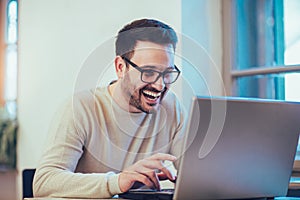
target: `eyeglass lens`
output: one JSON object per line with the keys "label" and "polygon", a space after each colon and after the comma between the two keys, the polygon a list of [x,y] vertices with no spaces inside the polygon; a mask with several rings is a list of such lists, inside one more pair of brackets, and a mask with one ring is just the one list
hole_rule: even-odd
{"label": "eyeglass lens", "polygon": [[178,72],[174,71],[172,71],[160,73],[156,71],[152,70],[143,70],[142,73],[142,81],[144,82],[151,83],[156,82],[162,75],[164,83],[169,84],[175,82],[177,78],[178,74]]}

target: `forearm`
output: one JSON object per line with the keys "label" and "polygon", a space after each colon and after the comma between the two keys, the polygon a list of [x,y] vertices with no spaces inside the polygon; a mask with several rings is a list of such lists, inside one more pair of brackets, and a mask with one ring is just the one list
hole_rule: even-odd
{"label": "forearm", "polygon": [[58,197],[81,198],[109,198],[116,194],[121,192],[119,188],[118,181],[118,174],[114,174],[113,172],[103,173],[91,173],[87,174],[79,173],[75,173],[68,171],[59,169],[52,167],[46,168],[41,168],[36,171],[36,173],[33,184],[33,191],[35,197]]}

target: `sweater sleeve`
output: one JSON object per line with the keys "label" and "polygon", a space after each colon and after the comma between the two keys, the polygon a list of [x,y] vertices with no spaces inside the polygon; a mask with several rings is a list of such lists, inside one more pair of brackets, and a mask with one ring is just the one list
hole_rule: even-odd
{"label": "sweater sleeve", "polygon": [[[64,108],[62,112],[55,117],[51,127],[49,136],[46,146],[47,147],[37,168],[33,182],[33,191],[35,197],[56,197],[79,198],[109,198],[116,194],[121,193],[118,183],[118,179],[119,175],[113,172],[97,173],[79,173],[75,172],[79,160],[82,155],[88,131],[82,124],[85,124],[85,117],[82,113],[85,108],[77,107],[77,102],[72,99]],[[75,111],[73,110],[74,104],[79,110]]]}

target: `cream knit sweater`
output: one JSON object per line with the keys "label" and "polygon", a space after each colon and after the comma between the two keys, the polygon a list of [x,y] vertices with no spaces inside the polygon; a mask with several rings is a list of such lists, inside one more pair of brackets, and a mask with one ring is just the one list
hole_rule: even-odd
{"label": "cream knit sweater", "polygon": [[108,88],[99,88],[94,91],[87,91],[73,96],[55,118],[47,142],[47,147],[37,168],[33,184],[34,197],[48,197],[93,198],[109,198],[116,194],[121,193],[118,183],[118,173],[126,167],[131,165],[141,159],[158,152],[164,153],[168,153],[178,156],[181,150],[184,123],[185,119],[179,103],[174,94],[169,91],[161,103],[161,105],[157,112],[153,114],[139,113],[129,113],[119,107],[113,100],[108,91]]}

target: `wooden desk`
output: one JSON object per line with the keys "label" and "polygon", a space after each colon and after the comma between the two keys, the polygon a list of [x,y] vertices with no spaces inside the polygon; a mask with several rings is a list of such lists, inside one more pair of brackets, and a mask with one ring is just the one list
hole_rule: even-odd
{"label": "wooden desk", "polygon": [[[48,197],[50,198],[26,198],[23,200],[90,200],[88,199],[84,199],[72,198],[52,198]],[[104,199],[106,200],[115,200],[118,198],[113,198],[111,199]],[[90,199],[91,200],[104,200],[102,199]]]}

